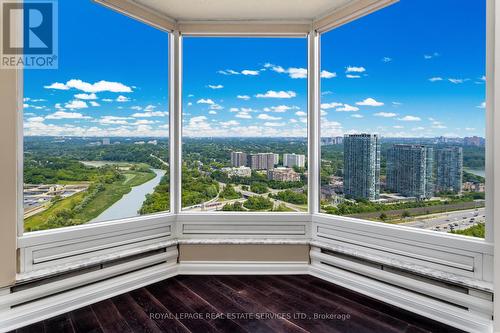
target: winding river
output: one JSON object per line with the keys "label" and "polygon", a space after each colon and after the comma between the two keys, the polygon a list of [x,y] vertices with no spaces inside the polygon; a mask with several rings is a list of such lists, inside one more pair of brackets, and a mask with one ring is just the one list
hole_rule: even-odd
{"label": "winding river", "polygon": [[131,191],[120,199],[94,219],[87,223],[94,223],[126,218],[138,216],[139,215],[138,211],[142,206],[147,194],[153,193],[154,189],[160,182],[161,178],[165,175],[166,171],[158,169],[152,169],[156,175],[153,179],[140,185],[133,187]]}

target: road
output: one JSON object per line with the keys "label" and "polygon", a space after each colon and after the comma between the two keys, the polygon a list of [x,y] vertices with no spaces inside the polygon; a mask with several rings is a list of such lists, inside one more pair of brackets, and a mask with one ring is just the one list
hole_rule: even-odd
{"label": "road", "polygon": [[450,212],[446,213],[436,214],[429,216],[418,217],[418,220],[399,224],[401,225],[418,228],[429,229],[438,231],[449,232],[450,230],[450,224],[458,224],[458,226],[454,226],[454,230],[461,230],[466,229],[478,223],[485,223],[485,208],[474,209]]}

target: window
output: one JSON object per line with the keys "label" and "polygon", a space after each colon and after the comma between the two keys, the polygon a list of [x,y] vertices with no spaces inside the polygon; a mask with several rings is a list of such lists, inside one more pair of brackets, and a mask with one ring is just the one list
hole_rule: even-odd
{"label": "window", "polygon": [[59,1],[59,68],[55,70],[24,70],[24,231],[33,231],[122,219],[169,210],[168,137],[169,133],[168,110],[168,34],[88,1]]}
{"label": "window", "polygon": [[331,80],[322,79],[321,106],[321,211],[325,213],[456,234],[484,237],[485,223],[485,112],[486,13],[485,1],[467,0],[459,3],[449,0],[403,1],[322,35],[322,69],[337,72],[337,77]]}
{"label": "window", "polygon": [[182,207],[185,212],[215,211],[307,212],[307,38],[220,38],[184,37],[183,54],[183,120]]}

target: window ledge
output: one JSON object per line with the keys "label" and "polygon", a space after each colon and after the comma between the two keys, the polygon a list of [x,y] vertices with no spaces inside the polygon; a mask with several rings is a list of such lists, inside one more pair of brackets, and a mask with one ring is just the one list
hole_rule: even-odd
{"label": "window ledge", "polygon": [[417,274],[441,281],[452,284],[482,291],[489,292],[493,292],[493,284],[482,280],[473,279],[447,272],[406,262],[396,259],[375,255],[336,245],[328,244],[316,241],[310,241],[311,246],[331,251],[361,259],[399,269]]}
{"label": "window ledge", "polygon": [[306,239],[277,239],[257,238],[249,239],[251,238],[243,239],[232,239],[223,238],[219,239],[179,239],[178,243],[182,245],[207,245],[218,244],[241,245],[254,244],[259,245],[263,244],[276,245],[307,245],[311,242]]}

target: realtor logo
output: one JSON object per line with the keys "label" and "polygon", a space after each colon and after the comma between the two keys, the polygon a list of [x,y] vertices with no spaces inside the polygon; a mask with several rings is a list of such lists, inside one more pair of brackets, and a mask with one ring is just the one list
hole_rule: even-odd
{"label": "realtor logo", "polygon": [[29,0],[22,1],[4,0],[0,0],[2,24],[1,43],[2,48],[0,54],[1,56],[0,67],[4,68],[45,69],[56,69],[58,64],[57,49],[57,2],[54,0],[45,0],[41,1]]}

